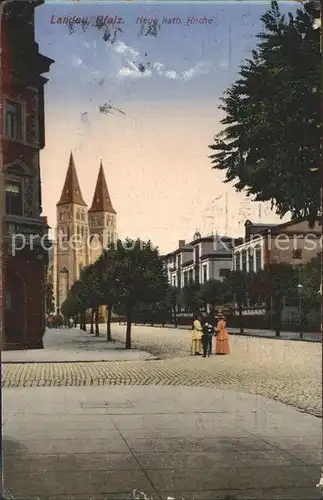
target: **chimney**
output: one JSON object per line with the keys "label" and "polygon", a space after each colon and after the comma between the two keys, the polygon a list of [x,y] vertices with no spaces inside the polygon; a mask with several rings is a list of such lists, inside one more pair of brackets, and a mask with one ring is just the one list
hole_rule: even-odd
{"label": "chimney", "polygon": [[178,246],[179,248],[183,248],[185,245],[185,240],[179,240]]}

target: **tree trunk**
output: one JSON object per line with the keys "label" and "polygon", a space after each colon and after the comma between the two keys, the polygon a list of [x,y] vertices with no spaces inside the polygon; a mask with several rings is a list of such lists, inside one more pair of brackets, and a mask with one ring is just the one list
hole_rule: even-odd
{"label": "tree trunk", "polygon": [[177,325],[177,321],[176,306],[176,304],[173,309],[173,314],[174,312],[173,316],[174,322],[174,327],[177,328],[178,324]]}
{"label": "tree trunk", "polygon": [[126,349],[131,349],[131,335],[132,317],[132,311],[130,308],[127,312],[126,331]]}
{"label": "tree trunk", "polygon": [[108,342],[112,341],[111,328],[112,309],[112,305],[108,305],[107,323],[107,342]]}
{"label": "tree trunk", "polygon": [[281,302],[280,298],[277,298],[275,301],[275,335],[276,337],[280,337],[281,327]]}
{"label": "tree trunk", "polygon": [[238,306],[239,312],[239,320],[240,334],[243,334],[244,332],[244,327],[243,314],[243,310],[242,305],[240,305]]}
{"label": "tree trunk", "polygon": [[86,331],[85,317],[85,313],[83,310],[80,314],[80,328],[84,331]]}
{"label": "tree trunk", "polygon": [[91,310],[91,320],[90,333],[93,334],[94,334],[94,316],[95,312],[93,308]]}
{"label": "tree trunk", "polygon": [[97,308],[95,314],[95,336],[98,337],[99,337],[100,333],[99,332],[99,308]]}

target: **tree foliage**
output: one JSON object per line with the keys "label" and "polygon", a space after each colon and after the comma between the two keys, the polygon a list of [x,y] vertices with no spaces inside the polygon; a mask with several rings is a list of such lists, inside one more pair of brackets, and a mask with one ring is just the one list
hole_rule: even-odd
{"label": "tree foliage", "polygon": [[[69,317],[79,314],[83,317],[82,325],[85,330],[85,311],[90,308],[96,312],[96,333],[98,333],[98,309],[100,305],[107,305],[109,309],[109,315],[108,322],[111,322],[111,312],[114,305],[119,305],[125,312],[127,317],[126,348],[131,348],[131,326],[136,305],[142,303],[149,304],[163,301],[168,288],[167,281],[162,262],[159,255],[158,249],[154,247],[150,241],[132,240],[128,239],[123,242],[119,239],[116,245],[104,251],[98,260],[93,264],[84,268],[78,281],[72,286],[62,307],[63,314]],[[107,339],[112,339],[109,335],[109,325],[108,323]]]}
{"label": "tree foliage", "polygon": [[225,115],[221,122],[224,128],[215,138],[215,142],[209,146],[214,153],[210,156],[213,168],[226,171],[226,182],[234,181],[237,191],[244,191],[258,201],[271,201],[278,214],[282,216],[291,211],[295,217],[305,217],[313,222],[319,212],[319,190],[318,173],[310,170],[318,167],[322,158],[321,139],[320,92],[320,51],[319,30],[313,28],[314,9],[311,1],[298,9],[296,15],[288,14],[287,18],[281,14],[277,1],[273,1],[270,8],[262,17],[263,31],[257,35],[258,43],[250,58],[241,64],[238,80],[226,91],[220,107]]}
{"label": "tree foliage", "polygon": [[53,285],[51,282],[47,282],[49,283],[46,283],[45,292],[45,300],[46,314],[49,315],[54,312],[55,312],[55,305],[54,294]]}

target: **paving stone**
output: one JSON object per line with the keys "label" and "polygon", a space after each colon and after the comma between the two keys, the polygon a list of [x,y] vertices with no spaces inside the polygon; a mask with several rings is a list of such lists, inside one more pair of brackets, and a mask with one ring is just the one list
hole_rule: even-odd
{"label": "paving stone", "polygon": [[25,454],[20,456],[18,461],[16,455],[5,455],[4,462],[5,469],[17,474],[27,472],[33,473],[36,472],[51,472],[54,468],[56,472],[72,470],[79,471],[97,471],[114,470],[118,471],[129,470],[135,470],[140,468],[138,462],[130,452],[125,453],[98,453],[58,454],[46,455],[42,454],[38,455]]}
{"label": "paving stone", "polygon": [[146,473],[148,477],[158,491],[180,491],[189,490],[189,484],[192,493],[196,490],[211,490],[215,485],[219,489],[252,489],[259,490],[271,488],[283,488],[287,489],[298,488],[312,488],[317,478],[317,471],[314,467],[306,466],[300,467],[279,465],[281,466],[253,467],[238,467],[232,468],[219,466],[211,470],[207,469],[196,471],[184,470],[186,471],[168,470],[152,470],[146,469]]}
{"label": "paving stone", "polygon": [[249,466],[252,468],[259,466],[301,465],[299,459],[289,454],[274,449],[263,451],[239,451],[239,453],[232,453],[232,451],[210,452],[185,452],[163,453],[141,453],[135,452],[136,458],[144,469],[173,470],[195,470],[212,469],[218,467],[222,464],[233,467],[242,467]]}
{"label": "paving stone", "polygon": [[58,495],[82,495],[87,494],[89,498],[97,494],[102,494],[118,492],[122,492],[130,494],[135,488],[139,488],[148,493],[156,496],[156,491],[152,488],[151,484],[142,470],[123,471],[119,473],[115,471],[59,471],[32,473],[7,473],[5,479],[7,488],[14,490],[14,494],[18,497],[24,495],[26,499],[26,491],[34,498],[48,496],[55,500]]}
{"label": "paving stone", "polygon": [[76,453],[121,453],[128,452],[128,448],[125,443],[125,442],[120,436],[116,436],[103,439],[97,439],[93,438],[89,439],[84,438],[74,439],[29,439],[25,441],[19,441],[19,446],[15,446],[16,442],[8,440],[8,436],[5,436],[3,443],[3,448],[4,454],[8,455],[21,454],[21,448],[23,448],[25,453],[34,454],[39,454]]}
{"label": "paving stone", "polygon": [[[206,359],[189,356],[191,337],[190,330],[134,326],[132,334],[134,347],[141,348],[163,359],[151,361],[103,362],[84,363],[80,362],[44,363],[7,364],[3,366],[2,387],[18,388],[23,387],[67,387],[134,386],[152,386],[211,387],[239,391],[243,393],[257,394],[282,402],[307,413],[322,417],[322,347],[321,343],[300,342],[262,338],[231,336],[232,355],[225,357],[212,356]],[[119,341],[124,340],[125,331],[123,326],[113,324],[113,336]],[[102,414],[106,411],[113,414],[113,409],[91,407],[88,413]],[[25,411],[27,401],[18,404],[21,414]],[[65,415],[71,411],[67,400],[64,409]],[[46,413],[46,405],[38,409]],[[62,338],[67,334],[61,331]],[[132,412],[125,408],[124,413]]]}
{"label": "paving stone", "polygon": [[191,491],[178,491],[170,493],[166,491],[160,493],[161,497],[165,499],[169,495],[175,497],[176,499],[195,500],[319,500],[322,498],[316,489],[312,488],[292,488],[288,489],[265,489],[259,490],[249,489],[231,490],[194,491],[194,497]]}

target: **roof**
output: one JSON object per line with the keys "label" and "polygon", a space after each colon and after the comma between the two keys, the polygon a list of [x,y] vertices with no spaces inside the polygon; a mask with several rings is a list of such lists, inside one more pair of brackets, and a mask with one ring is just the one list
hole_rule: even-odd
{"label": "roof", "polygon": [[69,204],[75,204],[83,206],[87,206],[83,198],[80,187],[75,166],[74,160],[72,152],[70,154],[69,163],[67,171],[64,185],[59,202],[58,201],[57,206]]}
{"label": "roof", "polygon": [[107,185],[103,168],[102,161],[101,161],[96,186],[91,207],[87,212],[107,212],[111,213],[116,214],[116,212],[113,207]]}

